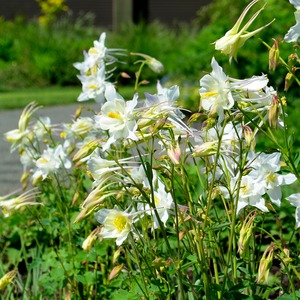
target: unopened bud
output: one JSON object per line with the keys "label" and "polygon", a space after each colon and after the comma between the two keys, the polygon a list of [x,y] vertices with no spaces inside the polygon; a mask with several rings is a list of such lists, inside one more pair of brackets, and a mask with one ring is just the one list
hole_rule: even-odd
{"label": "unopened bud", "polygon": [[120,75],[122,78],[126,78],[127,79],[131,78],[129,74],[125,72],[121,72]]}
{"label": "unopened bud", "polygon": [[124,265],[125,264],[120,264],[122,265],[119,265],[115,267],[114,267],[109,276],[109,280],[111,280],[117,277],[122,270]]}
{"label": "unopened bud", "polygon": [[97,238],[100,231],[100,227],[96,227],[98,228],[94,229],[84,241],[82,245],[83,250],[85,251],[89,251],[93,245]]}
{"label": "unopened bud", "polygon": [[113,257],[113,263],[114,265],[117,261],[122,251],[124,251],[122,247],[119,248],[114,252]]}
{"label": "unopened bud", "polygon": [[280,109],[278,97],[279,96],[275,95],[272,100],[269,111],[268,120],[269,118],[269,126],[275,128],[277,127],[280,111]]}
{"label": "unopened bud", "polygon": [[82,148],[78,150],[78,152],[74,155],[73,160],[75,162],[86,157],[92,153],[96,148],[99,144],[99,140],[92,140],[84,144]]}
{"label": "unopened bud", "polygon": [[285,80],[284,90],[285,92],[288,91],[288,90],[290,87],[294,80],[294,75],[290,72],[289,71],[286,75]]}
{"label": "unopened bud", "polygon": [[177,165],[180,164],[181,149],[180,148],[178,144],[177,143],[175,147],[171,146],[171,148],[167,149],[167,153],[169,157],[173,164]]}
{"label": "unopened bud", "polygon": [[5,289],[11,282],[12,284],[12,281],[16,275],[17,274],[17,270],[13,270],[9,272],[4,275],[0,280],[0,291]]}
{"label": "unopened bud", "polygon": [[153,72],[158,73],[162,73],[164,71],[164,67],[162,63],[156,59],[154,58],[152,58],[148,60],[147,63],[149,67]]}
{"label": "unopened bud", "polygon": [[83,108],[83,106],[81,106],[77,108],[74,115],[74,119],[76,120],[81,116]]}
{"label": "unopened bud", "polygon": [[275,71],[279,61],[279,49],[278,40],[274,39],[273,38],[274,43],[269,52],[269,70],[271,71]]}
{"label": "unopened bud", "polygon": [[257,278],[256,282],[260,284],[268,284],[269,271],[270,271],[272,264],[273,258],[274,256],[275,244],[272,244],[266,248],[260,261]]}
{"label": "unopened bud", "polygon": [[299,58],[297,54],[293,53],[289,55],[288,60],[288,64],[289,68],[292,68],[294,64],[298,61]]}
{"label": "unopened bud", "polygon": [[156,73],[162,73],[164,71],[164,67],[162,63],[156,59],[148,55],[141,53],[130,53],[133,55],[138,55],[144,58],[145,59],[144,63],[146,63],[150,69]]}
{"label": "unopened bud", "polygon": [[199,146],[196,146],[194,149],[194,153],[191,155],[194,157],[203,157],[212,155],[217,153],[218,141],[213,141],[211,142],[207,142]]}
{"label": "unopened bud", "polygon": [[255,217],[256,217],[256,213],[251,213],[249,214],[248,214],[243,223],[240,232],[240,234],[238,242],[238,251],[241,257],[245,258],[248,252],[249,248],[249,243],[253,233],[253,229],[254,225],[253,225]]}
{"label": "unopened bud", "polygon": [[245,125],[243,127],[243,134],[247,145],[250,146],[251,149],[254,150],[256,142],[255,141],[255,137],[253,131],[249,126]]}

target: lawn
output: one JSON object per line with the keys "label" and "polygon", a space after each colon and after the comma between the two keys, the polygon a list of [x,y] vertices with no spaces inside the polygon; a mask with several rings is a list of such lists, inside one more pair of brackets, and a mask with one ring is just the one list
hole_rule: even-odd
{"label": "lawn", "polygon": [[[34,88],[30,88],[16,89],[8,91],[0,92],[0,110],[8,109],[12,109],[23,108],[30,102],[35,101],[40,105],[46,106],[55,105],[70,104],[74,104],[81,91],[81,87],[77,86],[59,87],[61,86],[51,86],[53,87]],[[131,99],[134,93],[133,87],[129,86],[123,86],[119,89],[119,93],[126,99]],[[139,92],[141,96],[146,90],[151,93],[155,93],[155,85],[145,86],[140,87]]]}

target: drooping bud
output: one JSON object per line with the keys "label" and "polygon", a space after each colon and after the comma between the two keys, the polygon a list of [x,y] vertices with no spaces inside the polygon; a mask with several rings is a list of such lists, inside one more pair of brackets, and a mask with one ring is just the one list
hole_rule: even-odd
{"label": "drooping bud", "polygon": [[96,148],[99,144],[99,140],[92,140],[83,145],[83,147],[77,151],[78,152],[74,155],[73,160],[75,162],[86,157],[92,153]]}
{"label": "drooping bud", "polygon": [[279,50],[279,44],[277,39],[273,39],[274,43],[269,52],[269,70],[271,71],[275,71],[277,66],[279,62],[280,55]]}
{"label": "drooping bud", "polygon": [[114,267],[109,276],[109,280],[111,280],[117,277],[122,270],[124,265],[125,264],[121,264],[119,265]]}
{"label": "drooping bud", "polygon": [[203,157],[212,155],[217,153],[218,141],[211,141],[213,142],[209,142],[203,143],[202,145],[196,146],[194,149],[194,153],[191,155],[194,157]]}
{"label": "drooping bud", "polygon": [[284,91],[287,92],[294,80],[294,77],[293,73],[289,72],[288,72],[285,77],[285,80]]}
{"label": "drooping bud", "polygon": [[98,228],[94,229],[84,241],[82,245],[83,250],[85,251],[89,251],[93,245],[97,238],[100,231],[100,227],[96,227]]}
{"label": "drooping bud", "polygon": [[13,270],[9,272],[4,275],[0,280],[0,291],[5,289],[11,282],[12,284],[12,281],[16,275],[17,274],[17,270]]}
{"label": "drooping bud", "polygon": [[174,165],[176,165],[180,164],[180,161],[181,151],[180,147],[177,142],[175,146],[176,147],[172,146],[166,150],[168,151],[167,152],[168,156]]}
{"label": "drooping bud", "polygon": [[269,111],[268,120],[269,118],[269,126],[274,128],[278,128],[277,127],[280,111],[280,107],[278,97],[276,94],[275,96],[273,96]]}
{"label": "drooping bud", "polygon": [[255,137],[253,131],[249,126],[245,125],[241,128],[243,128],[243,134],[247,145],[250,146],[251,149],[254,150],[256,144]]}
{"label": "drooping bud", "polygon": [[266,248],[260,261],[257,278],[256,282],[262,284],[268,284],[268,282],[269,272],[271,268],[274,255],[274,250],[275,252],[276,245],[272,243],[271,245]]}
{"label": "drooping bud", "polygon": [[253,213],[248,214],[243,223],[240,232],[240,234],[238,242],[238,251],[241,257],[245,258],[248,252],[249,248],[249,244],[252,234],[253,236],[253,231],[254,225],[253,225],[255,217],[256,217],[256,213],[255,212]]}
{"label": "drooping bud", "polygon": [[148,66],[153,72],[158,73],[162,73],[164,71],[164,67],[162,63],[156,59],[148,55],[141,53],[130,53],[133,55],[138,55],[144,58],[145,60],[143,62],[148,65]]}

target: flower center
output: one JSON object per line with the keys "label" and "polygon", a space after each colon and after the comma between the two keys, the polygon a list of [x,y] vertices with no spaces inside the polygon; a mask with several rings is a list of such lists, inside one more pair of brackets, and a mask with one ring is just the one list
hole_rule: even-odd
{"label": "flower center", "polygon": [[97,54],[98,54],[98,50],[94,47],[90,48],[88,52],[90,55]]}
{"label": "flower center", "polygon": [[113,112],[109,112],[107,115],[108,117],[116,119],[122,119],[121,115],[119,113]]}
{"label": "flower center", "polygon": [[39,160],[40,163],[42,164],[46,164],[50,161],[45,157],[41,157]]}
{"label": "flower center", "polygon": [[97,86],[96,85],[92,83],[91,85],[90,83],[88,87],[91,89],[97,89]]}
{"label": "flower center", "polygon": [[241,186],[241,193],[244,195],[248,194],[250,190],[250,187],[249,186],[245,184],[246,185]]}
{"label": "flower center", "polygon": [[276,179],[276,175],[273,173],[271,173],[267,176],[266,181],[268,183],[270,183],[275,181]]}
{"label": "flower center", "polygon": [[211,92],[206,92],[201,95],[201,98],[208,98],[216,96],[218,93],[219,92],[213,91],[209,91]]}
{"label": "flower center", "polygon": [[115,228],[120,232],[124,230],[126,226],[127,222],[127,218],[125,216],[119,215],[121,216],[116,217],[113,222]]}
{"label": "flower center", "polygon": [[160,201],[155,195],[154,198],[154,202],[155,204],[159,204],[160,202]]}

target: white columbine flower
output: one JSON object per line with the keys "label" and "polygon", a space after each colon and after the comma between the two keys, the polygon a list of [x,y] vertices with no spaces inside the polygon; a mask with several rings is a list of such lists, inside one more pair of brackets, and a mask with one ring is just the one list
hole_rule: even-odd
{"label": "white columbine flower", "polygon": [[74,121],[70,127],[71,132],[76,135],[81,137],[86,135],[90,133],[94,127],[94,122],[92,118],[88,117],[80,117]]}
{"label": "white columbine flower", "polygon": [[133,215],[124,211],[120,211],[116,209],[102,209],[95,213],[95,217],[97,221],[103,225],[102,230],[101,228],[100,236],[104,238],[116,238],[116,244],[119,246],[125,241],[129,233],[131,232],[132,228],[133,219]]}
{"label": "white columbine flower", "polygon": [[134,108],[136,107],[138,95],[136,94],[132,101],[125,101],[116,91],[112,85],[107,87],[105,94],[107,101],[102,107],[101,111],[101,115],[95,117],[96,124],[103,130],[108,130],[110,137],[106,143],[103,148],[104,151],[108,149],[112,143],[122,138],[125,139],[137,140],[138,139],[135,133],[137,129],[137,124],[135,120],[134,113]]}
{"label": "white columbine flower", "polygon": [[231,63],[232,58],[236,59],[237,55],[238,49],[243,46],[246,41],[260,31],[272,23],[272,21],[266,25],[259,28],[251,32],[247,30],[259,14],[263,9],[262,8],[256,12],[244,26],[240,29],[241,24],[243,21],[246,15],[252,6],[260,0],[254,0],[249,3],[233,27],[233,28],[228,31],[222,38],[218,39],[215,43],[215,49],[220,51],[225,54],[229,55]]}
{"label": "white columbine flower", "polygon": [[[155,209],[162,223],[166,226],[166,223],[169,217],[169,212],[173,209],[174,205],[173,199],[171,194],[165,190],[165,186],[161,180],[158,180],[158,188],[154,193],[154,201]],[[159,228],[160,224],[156,214],[153,210],[153,208],[149,206],[151,205],[146,205],[145,208],[145,212],[150,215],[152,215],[154,223],[154,229]]]}
{"label": "white columbine flower", "polygon": [[88,51],[88,55],[92,62],[91,64],[101,64],[104,59],[105,58],[107,49],[105,45],[106,34],[104,31],[100,36],[98,42],[96,39],[94,42],[94,47],[91,47]]}
{"label": "white columbine flower", "polygon": [[295,193],[297,194],[293,194],[286,198],[290,203],[292,205],[296,207],[295,216],[296,226],[295,226],[296,228],[300,227],[300,193]]}
{"label": "white columbine flower", "polygon": [[105,69],[103,65],[102,67],[98,69],[96,75],[88,75],[90,76],[82,75],[77,75],[80,80],[82,84],[82,91],[77,100],[80,102],[88,100],[93,99],[98,103],[102,104],[105,101],[104,94],[107,86],[112,84],[106,81],[105,74]]}
{"label": "white columbine flower", "polygon": [[[265,193],[265,189],[263,185],[256,181],[250,176],[246,175],[239,179],[239,176],[237,176],[231,180],[230,184],[231,194],[236,198],[237,194],[238,183],[240,179],[240,188],[238,192],[238,204],[236,213],[238,214],[242,209],[249,205],[255,207],[267,213],[268,209],[265,205],[265,199],[262,197]],[[221,190],[225,198],[229,198],[229,194],[228,190],[224,187],[220,187]]]}
{"label": "white columbine flower", "polygon": [[284,40],[289,43],[292,42],[296,42],[298,39],[300,35],[300,0],[289,0],[290,3],[294,6],[296,10],[294,13],[296,21],[296,24],[290,28],[287,34],[285,35]]}
{"label": "white columbine flower", "polygon": [[34,181],[40,179],[38,178],[42,178],[42,180],[46,179],[49,173],[51,173],[55,172],[60,168],[63,166],[67,169],[71,167],[71,162],[68,160],[67,155],[64,150],[61,144],[54,148],[47,147],[49,148],[45,149],[43,153],[40,158],[35,161],[36,169],[36,170],[32,176]]}
{"label": "white columbine flower", "polygon": [[32,129],[35,136],[39,137],[37,138],[42,138],[48,134],[51,130],[51,120],[50,118],[46,116],[41,116],[38,121],[34,124]]}
{"label": "white columbine flower", "polygon": [[35,111],[39,108],[34,102],[32,102],[26,106],[21,115],[18,124],[18,128],[16,129],[11,130],[5,133],[5,136],[7,140],[11,143],[11,152],[12,152],[23,145],[25,140],[28,138],[29,130],[28,128],[31,117]]}
{"label": "white columbine flower", "polygon": [[12,198],[8,198],[13,194],[9,194],[0,198],[0,208],[4,216],[8,216],[13,213],[13,212],[21,209],[25,206],[30,205],[44,205],[35,201],[35,199],[39,194],[39,193],[36,189],[32,189]]}
{"label": "white columbine flower", "polygon": [[234,100],[232,94],[228,76],[224,73],[222,67],[221,68],[213,57],[211,64],[213,71],[209,74],[204,75],[200,81],[200,88],[201,104],[203,108],[211,113],[217,113],[219,117],[219,123],[224,120],[224,110],[228,110],[234,106]]}
{"label": "white columbine flower", "polygon": [[249,166],[252,171],[247,175],[251,177],[255,180],[266,189],[266,191],[269,196],[271,201],[280,207],[282,195],[281,186],[284,185],[291,184],[297,180],[296,176],[293,174],[287,174],[283,175],[278,173],[280,170],[280,160],[281,152],[276,152],[271,154],[260,153],[259,155],[252,153],[251,152],[248,158],[252,161]]}

